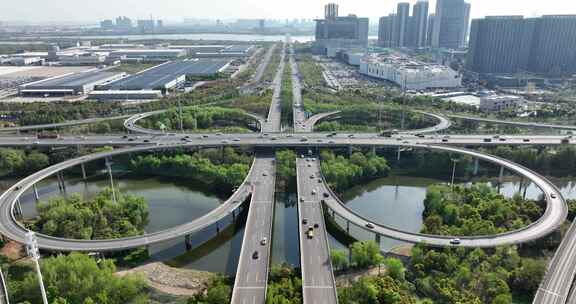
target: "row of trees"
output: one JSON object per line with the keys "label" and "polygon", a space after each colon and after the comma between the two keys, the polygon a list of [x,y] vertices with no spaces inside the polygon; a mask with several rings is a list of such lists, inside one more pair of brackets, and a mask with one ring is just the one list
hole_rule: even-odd
{"label": "row of trees", "polygon": [[304,82],[307,87],[314,88],[324,86],[325,82],[323,76],[323,68],[317,64],[311,54],[304,54],[296,57],[300,73],[304,80]]}
{"label": "row of trees", "polygon": [[283,149],[285,150],[280,150],[276,152],[276,162],[278,177],[280,182],[286,185],[294,181],[296,177],[296,161],[297,155],[293,150]]}
{"label": "row of trees", "polygon": [[148,203],[141,197],[130,195],[125,195],[117,191],[115,192],[116,202],[113,201],[111,188],[106,188],[92,199],[84,199],[78,194],[74,194],[67,198],[56,198],[46,202],[41,202],[38,206],[38,218],[34,225],[34,230],[51,236],[76,239],[108,239],[141,235],[149,219]]}
{"label": "row of trees", "polygon": [[338,191],[343,191],[363,180],[379,177],[384,177],[389,173],[390,169],[385,158],[372,153],[365,154],[361,152],[355,152],[348,158],[341,155],[336,155],[332,150],[324,150],[321,152],[322,164],[322,171],[328,182],[332,187]]}
{"label": "row of trees", "polygon": [[283,264],[281,265],[273,265],[270,270],[269,280],[266,300],[266,304],[297,304],[302,303],[302,282],[300,273],[288,265]]}
{"label": "row of trees", "polygon": [[7,148],[0,148],[0,177],[11,176],[22,176],[39,170],[49,165],[50,161],[49,157],[46,154],[35,151],[29,151]]}
{"label": "row of trees", "polygon": [[[412,251],[410,278],[419,294],[440,303],[490,303],[494,304],[511,303],[513,294],[529,298],[537,289],[546,269],[545,258],[538,259],[531,250],[531,257],[522,257],[520,248],[516,246],[508,246],[491,249],[483,249],[449,248],[439,249],[418,245]],[[542,209],[537,202],[525,202],[518,198],[506,199],[489,188],[482,186],[475,186],[467,188],[459,186],[452,191],[447,185],[429,187],[425,202],[424,225],[422,232],[445,235],[468,235],[491,234],[519,228],[529,224],[540,216]],[[541,252],[543,248],[536,248]]]}
{"label": "row of trees", "polygon": [[182,177],[199,182],[211,189],[216,189],[221,193],[229,192],[235,187],[240,185],[248,173],[250,167],[249,162],[247,157],[240,157],[231,149],[226,149],[223,153],[224,161],[217,162],[207,156],[197,153],[191,155],[187,154],[181,154],[157,156],[152,154],[143,156],[139,156],[130,161],[130,168],[134,173],[142,175],[156,175],[174,177]]}
{"label": "row of trees", "polygon": [[[283,124],[291,126],[293,121],[293,98],[292,77],[292,73],[290,65],[286,64],[283,72],[283,76],[281,90],[281,101],[282,115],[281,119]],[[288,59],[285,60],[288,61]]]}

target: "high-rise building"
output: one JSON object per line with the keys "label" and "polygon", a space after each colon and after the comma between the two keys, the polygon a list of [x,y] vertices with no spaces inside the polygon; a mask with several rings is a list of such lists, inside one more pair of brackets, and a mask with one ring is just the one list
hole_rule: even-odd
{"label": "high-rise building", "polygon": [[358,17],[352,14],[347,16],[332,16],[333,12],[337,13],[337,6],[330,9],[326,5],[325,9],[329,18],[316,20],[315,41],[313,47],[313,51],[318,54],[324,54],[333,57],[339,50],[348,49],[356,49],[360,48],[365,49],[368,45],[368,41],[369,19]]}
{"label": "high-rise building", "polygon": [[527,20],[520,16],[500,16],[496,17],[487,17],[483,19],[476,19],[472,21],[470,40],[470,46],[466,64],[467,68],[479,73],[515,73],[527,69],[534,29],[528,25]]}
{"label": "high-rise building", "polygon": [[433,35],[435,20],[435,14],[430,14],[428,17],[428,23],[426,41],[426,46],[431,47],[432,45]]}
{"label": "high-rise building", "polygon": [[463,0],[437,0],[436,6],[434,28],[432,32],[432,47],[439,48],[443,48],[458,49],[466,46],[466,37],[469,26],[470,10],[471,9],[470,5]]}
{"label": "high-rise building", "polygon": [[413,6],[413,14],[411,20],[410,33],[411,31],[411,46],[419,48],[426,46],[426,40],[428,32],[428,16],[429,4],[427,0],[420,0]]}
{"label": "high-rise building", "polygon": [[396,14],[391,14],[388,16],[380,17],[379,21],[378,40],[378,44],[383,47],[396,47],[396,42],[395,44],[394,37],[395,22]]}
{"label": "high-rise building", "polygon": [[558,15],[556,16],[545,16],[538,18],[524,18],[520,16],[511,16],[489,17],[474,20],[471,27],[470,40],[470,47],[467,60],[467,69],[483,74],[506,74],[528,72],[551,76],[576,73],[576,15]]}
{"label": "high-rise building", "polygon": [[408,31],[410,12],[410,3],[398,3],[396,16],[395,21],[396,22],[394,30],[394,39],[398,47],[403,47],[407,46],[408,39]]}
{"label": "high-rise building", "polygon": [[137,25],[139,30],[143,32],[151,32],[155,30],[156,24],[155,20],[151,19],[148,19],[144,20],[137,20]]}
{"label": "high-rise building", "polygon": [[338,5],[334,3],[330,3],[326,5],[325,6],[325,19],[328,20],[332,20],[337,19],[335,18],[339,16],[338,11]]}
{"label": "high-rise building", "polygon": [[558,75],[556,74],[576,73],[576,15],[548,15],[537,19],[535,27],[532,50],[530,60],[529,70],[535,73],[547,74]]}
{"label": "high-rise building", "polygon": [[114,27],[114,21],[112,20],[102,20],[104,21],[100,21],[100,28],[105,29],[113,29]]}
{"label": "high-rise building", "polygon": [[133,25],[131,19],[125,16],[120,16],[116,18],[116,28],[126,30],[131,29]]}

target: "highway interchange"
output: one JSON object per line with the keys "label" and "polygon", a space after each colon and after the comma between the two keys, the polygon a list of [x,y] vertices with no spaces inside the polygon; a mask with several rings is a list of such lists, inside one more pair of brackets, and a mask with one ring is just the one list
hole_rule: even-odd
{"label": "highway interchange", "polygon": [[[382,137],[377,134],[355,134],[347,133],[333,134],[312,132],[314,125],[321,120],[338,114],[339,112],[323,113],[307,118],[302,103],[300,76],[293,57],[293,50],[284,43],[281,63],[272,85],[274,91],[268,119],[252,116],[260,124],[262,133],[244,134],[169,134],[159,131],[145,129],[137,126],[137,120],[161,113],[165,110],[139,114],[130,117],[124,116],[37,126],[20,127],[0,130],[8,132],[36,130],[99,122],[114,119],[125,119],[125,128],[138,134],[110,136],[65,136],[55,139],[38,139],[34,137],[7,135],[0,137],[0,146],[48,146],[110,146],[125,147],[109,152],[97,153],[65,161],[37,172],[21,180],[0,196],[0,233],[9,238],[22,243],[27,230],[14,217],[13,208],[21,195],[39,181],[58,172],[84,163],[127,153],[168,150],[180,147],[198,148],[232,146],[253,147],[256,152],[254,163],[245,181],[225,203],[195,221],[160,232],[132,238],[93,241],[71,240],[39,235],[38,243],[41,248],[59,251],[109,251],[140,247],[185,235],[204,229],[235,212],[242,202],[250,198],[250,206],[231,303],[265,303],[274,204],[275,162],[270,149],[285,147],[313,149],[323,147],[401,147],[405,149],[418,149],[435,150],[464,155],[494,163],[529,179],[544,192],[548,207],[541,219],[529,226],[513,232],[498,235],[473,237],[455,236],[431,236],[405,232],[376,223],[348,209],[329,188],[321,175],[319,160],[312,157],[298,158],[297,165],[299,207],[300,247],[304,303],[337,303],[336,293],[321,203],[329,210],[353,224],[376,234],[413,243],[423,243],[434,246],[455,246],[449,242],[455,238],[460,238],[462,247],[490,247],[520,243],[540,238],[559,228],[567,216],[566,203],[554,185],[537,173],[506,160],[455,146],[470,147],[504,145],[574,145],[576,140],[565,136],[524,135],[520,136],[442,135],[435,134],[451,126],[450,120],[438,114],[426,113],[440,121],[434,126],[426,129],[406,131],[390,137]],[[545,277],[533,303],[576,303],[576,294],[569,294],[576,272],[576,226],[572,225],[551,262]],[[280,98],[282,78],[287,50],[289,54],[288,62],[292,71],[294,123],[294,133],[280,132],[281,109]],[[452,118],[476,120],[487,123],[501,123],[521,126],[572,130],[576,127],[529,123],[507,122],[476,118],[456,116]],[[305,234],[307,227],[301,223],[305,219],[312,224],[319,223],[313,239],[308,239]],[[261,74],[269,58],[257,70]],[[369,222],[374,228],[367,227]]]}

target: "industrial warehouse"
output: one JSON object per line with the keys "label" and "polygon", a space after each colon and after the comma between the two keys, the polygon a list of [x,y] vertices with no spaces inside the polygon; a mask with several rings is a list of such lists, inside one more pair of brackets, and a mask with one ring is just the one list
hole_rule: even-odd
{"label": "industrial warehouse", "polygon": [[95,99],[143,99],[156,98],[167,94],[170,89],[172,89],[185,82],[187,78],[209,76],[213,76],[220,72],[224,71],[230,63],[230,60],[200,59],[195,59],[191,60],[175,61],[165,63],[139,73],[114,82],[98,86],[95,91],[90,94],[90,98]]}
{"label": "industrial warehouse", "polygon": [[89,70],[89,71],[50,78],[22,85],[19,88],[19,94],[22,96],[41,96],[45,97],[54,96],[77,95],[82,95],[87,94],[93,90],[96,86],[117,81],[126,75],[125,73],[109,72],[98,70]]}

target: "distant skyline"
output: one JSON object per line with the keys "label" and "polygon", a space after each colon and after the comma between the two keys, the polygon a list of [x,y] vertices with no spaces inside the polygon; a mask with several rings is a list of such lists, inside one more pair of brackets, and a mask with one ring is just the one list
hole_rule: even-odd
{"label": "distant skyline", "polygon": [[[338,1],[282,0],[214,0],[209,1],[189,0],[165,0],[161,1],[141,0],[107,0],[89,1],[67,0],[3,0],[2,7],[0,11],[0,22],[21,21],[28,23],[47,23],[70,22],[88,24],[95,24],[99,20],[113,18],[120,15],[125,15],[133,19],[140,19],[153,17],[171,22],[181,22],[186,18],[215,19],[260,18],[271,19],[318,18],[323,16],[323,5],[329,2],[335,2],[340,4],[340,15],[354,14],[370,18],[371,23],[376,23],[378,18],[394,11],[398,2],[409,2],[413,4],[417,0],[407,1],[342,0]],[[575,1],[559,0],[536,1],[504,0],[468,0],[472,5],[472,18],[477,18],[489,15],[514,15],[535,16],[549,14],[576,14],[576,5]],[[430,1],[430,12],[434,13],[435,1]]]}

